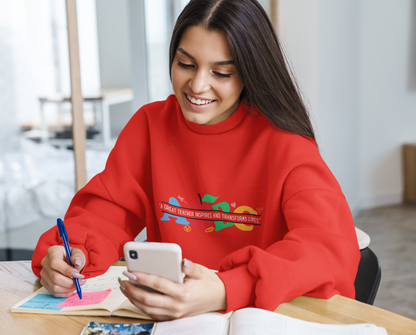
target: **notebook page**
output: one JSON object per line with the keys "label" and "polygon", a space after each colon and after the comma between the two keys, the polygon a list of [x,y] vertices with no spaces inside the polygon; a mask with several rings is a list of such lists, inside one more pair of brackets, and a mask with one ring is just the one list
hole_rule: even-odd
{"label": "notebook page", "polygon": [[213,312],[215,313],[208,313],[167,322],[161,322],[157,324],[154,335],[227,335],[229,328],[229,321],[222,314]]}
{"label": "notebook page", "polygon": [[237,335],[241,334],[250,335],[302,335],[306,334],[311,335],[374,335],[387,335],[386,329],[370,324],[340,325],[332,325],[309,322],[293,318],[276,313],[259,309],[251,308],[246,308],[241,310],[235,311],[230,321],[230,335]]}
{"label": "notebook page", "polygon": [[83,293],[92,292],[105,291],[111,288],[111,293],[100,304],[96,305],[90,305],[74,307],[65,307],[64,311],[65,310],[79,310],[99,308],[103,308],[107,309],[111,311],[117,308],[126,298],[121,292],[119,288],[118,277],[124,278],[123,272],[127,268],[120,266],[110,266],[106,273],[102,275],[88,279],[86,283],[81,288]]}

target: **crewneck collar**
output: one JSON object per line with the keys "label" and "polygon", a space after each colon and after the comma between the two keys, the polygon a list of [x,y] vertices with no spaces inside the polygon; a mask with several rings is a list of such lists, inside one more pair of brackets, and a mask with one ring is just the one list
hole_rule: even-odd
{"label": "crewneck collar", "polygon": [[230,116],[225,120],[217,124],[211,125],[203,125],[195,123],[189,121],[184,117],[179,104],[177,101],[178,112],[180,115],[180,117],[189,129],[194,132],[203,135],[211,135],[220,134],[231,130],[240,124],[243,120],[248,114],[243,101],[241,101],[236,111]]}

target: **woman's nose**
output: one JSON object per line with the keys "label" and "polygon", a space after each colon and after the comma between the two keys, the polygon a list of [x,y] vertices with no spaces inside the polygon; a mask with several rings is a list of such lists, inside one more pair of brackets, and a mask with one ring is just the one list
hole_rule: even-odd
{"label": "woman's nose", "polygon": [[205,92],[210,89],[209,76],[209,74],[201,70],[198,70],[190,80],[189,82],[189,86],[191,89],[193,93],[200,93]]}

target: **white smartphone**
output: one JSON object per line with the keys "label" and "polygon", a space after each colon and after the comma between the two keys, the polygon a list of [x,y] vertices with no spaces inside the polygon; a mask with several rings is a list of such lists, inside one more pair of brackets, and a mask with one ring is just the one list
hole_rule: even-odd
{"label": "white smartphone", "polygon": [[[127,242],[124,246],[124,255],[127,266],[129,272],[134,271],[142,272],[159,276],[178,283],[183,283],[182,260],[182,253],[179,245],[172,243],[142,242]],[[136,282],[129,280],[133,284],[148,290],[152,290],[148,288],[140,286]]]}

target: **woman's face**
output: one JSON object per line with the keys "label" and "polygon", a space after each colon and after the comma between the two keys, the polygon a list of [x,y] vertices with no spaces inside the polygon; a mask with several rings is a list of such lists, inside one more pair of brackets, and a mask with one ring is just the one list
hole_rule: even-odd
{"label": "woman's face", "polygon": [[237,72],[228,42],[224,34],[219,31],[209,31],[197,25],[189,28],[184,32],[177,48],[171,71],[173,89],[181,107],[184,116],[187,120],[198,124],[211,125],[224,121],[236,110],[239,104],[239,98],[244,86]]}

